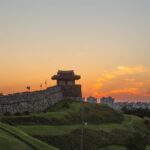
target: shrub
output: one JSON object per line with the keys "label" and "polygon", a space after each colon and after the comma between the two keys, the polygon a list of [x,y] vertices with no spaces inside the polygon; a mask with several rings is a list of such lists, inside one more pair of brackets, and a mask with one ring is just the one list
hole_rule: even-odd
{"label": "shrub", "polygon": [[18,112],[17,111],[14,115],[16,116],[20,116],[22,114]]}
{"label": "shrub", "polygon": [[5,112],[4,115],[6,116],[10,116],[12,114],[9,112]]}
{"label": "shrub", "polygon": [[137,132],[135,132],[127,141],[127,149],[130,150],[145,150],[146,143],[144,142],[146,142],[145,139],[147,138],[143,137],[145,136]]}
{"label": "shrub", "polygon": [[62,104],[62,108],[64,108],[69,109],[70,107],[70,105],[66,102]]}
{"label": "shrub", "polygon": [[148,127],[150,127],[150,119],[145,117],[144,120],[144,124]]}
{"label": "shrub", "polygon": [[143,118],[146,117],[150,117],[150,110],[148,109],[140,108],[128,109],[127,107],[123,107],[122,110],[125,114],[135,115]]}
{"label": "shrub", "polygon": [[25,115],[29,115],[31,113],[27,111],[26,110],[23,114]]}

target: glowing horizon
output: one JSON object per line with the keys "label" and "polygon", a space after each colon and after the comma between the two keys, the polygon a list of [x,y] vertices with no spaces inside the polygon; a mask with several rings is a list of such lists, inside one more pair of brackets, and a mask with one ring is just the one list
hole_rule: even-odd
{"label": "glowing horizon", "polygon": [[150,11],[150,1],[146,0],[140,1],[128,0],[124,1],[116,0],[113,1],[109,0],[102,1],[92,0],[73,1],[67,0],[62,1],[40,0],[15,0],[13,1],[10,0],[6,1],[0,1],[0,17],[1,21],[0,28],[1,35],[0,36],[0,91],[5,94],[26,91],[25,87],[29,85],[31,86],[31,90],[39,90],[41,82],[44,89],[44,83],[46,79],[48,82],[48,86],[52,86],[56,83],[50,79],[52,75],[56,74],[57,70],[73,70],[82,77],[77,83],[82,84],[83,96],[86,97],[91,95],[96,97],[109,96],[109,95],[119,100],[130,100],[128,101],[141,100],[150,101],[150,62],[149,58],[150,54],[150,21],[149,17]]}

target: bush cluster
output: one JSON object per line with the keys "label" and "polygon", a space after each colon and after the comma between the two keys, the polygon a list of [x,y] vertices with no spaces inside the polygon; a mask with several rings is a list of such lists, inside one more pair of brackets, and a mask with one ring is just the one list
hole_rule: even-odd
{"label": "bush cluster", "polygon": [[[127,132],[123,130],[114,130],[110,133],[102,131],[96,131],[87,129],[85,130],[84,131],[83,142],[83,146],[85,150],[96,150],[103,147],[110,145],[119,145],[123,146],[127,148],[127,150],[144,150],[145,146],[149,143],[148,141],[144,140],[149,138],[150,137],[146,137],[146,135],[136,132],[133,134]],[[56,146],[61,149],[66,150],[76,150],[80,149],[81,141],[81,130],[77,129],[68,135],[56,136],[46,136],[36,135],[35,137],[49,144]]]}

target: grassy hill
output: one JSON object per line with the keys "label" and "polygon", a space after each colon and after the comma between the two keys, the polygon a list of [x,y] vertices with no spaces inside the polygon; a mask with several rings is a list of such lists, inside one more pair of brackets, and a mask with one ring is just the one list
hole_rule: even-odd
{"label": "grassy hill", "polygon": [[5,123],[0,123],[0,150],[21,150],[19,149],[24,150],[60,150],[47,144],[28,135],[22,131],[18,129],[16,129],[16,128],[9,125],[3,124]]}
{"label": "grassy hill", "polygon": [[80,150],[81,132],[82,127],[81,122],[81,117],[83,114],[84,122],[86,122],[83,127],[84,129],[84,134],[83,138],[84,144],[84,150],[150,150],[150,129],[145,126],[143,119],[135,116],[127,115],[123,115],[122,113],[114,111],[114,110],[106,106],[101,105],[97,104],[90,104],[78,102],[68,101],[63,101],[57,104],[56,104],[46,111],[42,113],[33,113],[26,115],[17,114],[16,116],[1,116],[0,119],[3,122],[15,126],[16,130],[22,131],[35,138],[48,144],[59,148],[62,150]]}
{"label": "grassy hill", "polygon": [[[81,113],[82,103],[78,102],[74,102],[70,101],[71,102],[65,101],[63,101],[53,106],[48,110],[44,113],[33,113],[29,115],[24,115],[16,114],[16,116],[13,116],[1,117],[1,121],[12,125],[38,125],[69,125],[80,124],[81,122]],[[84,109],[84,120],[91,124],[98,124],[114,122],[120,122],[123,120],[123,116],[119,113],[110,108],[109,108],[105,106],[101,106],[93,104],[89,104],[85,103],[83,107]]]}

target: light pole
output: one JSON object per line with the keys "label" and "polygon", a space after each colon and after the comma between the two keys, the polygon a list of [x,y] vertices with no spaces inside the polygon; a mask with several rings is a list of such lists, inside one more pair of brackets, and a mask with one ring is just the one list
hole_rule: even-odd
{"label": "light pole", "polygon": [[84,102],[82,102],[81,109],[81,145],[80,146],[81,150],[83,150],[83,143],[84,129]]}

